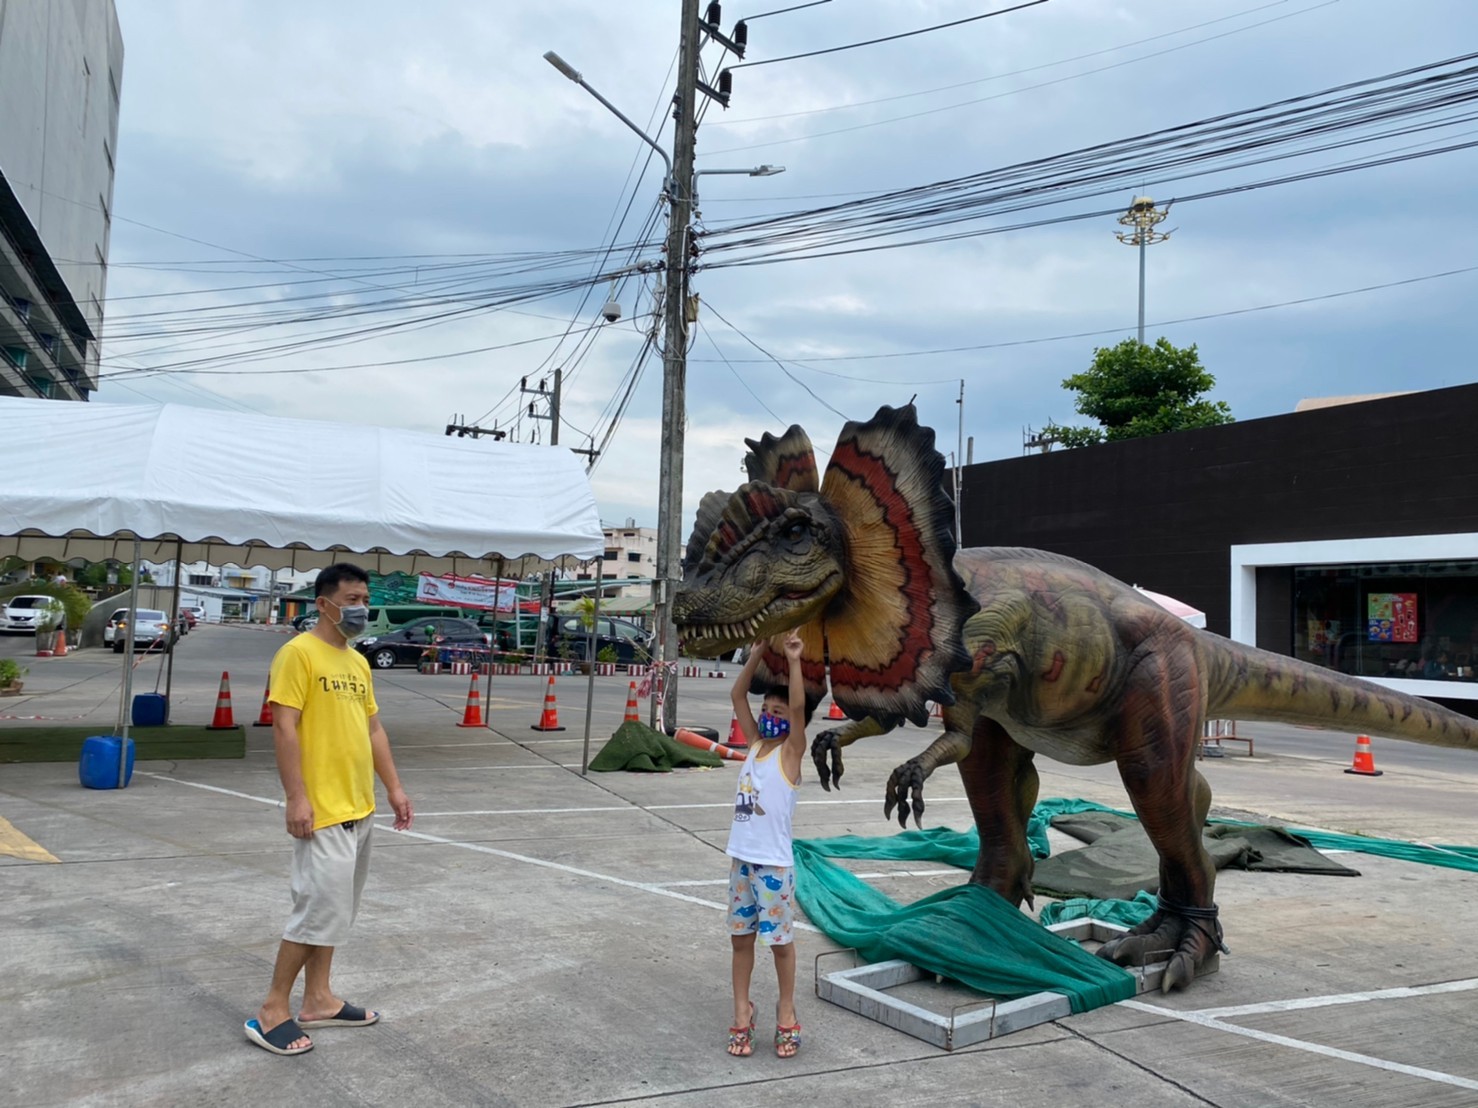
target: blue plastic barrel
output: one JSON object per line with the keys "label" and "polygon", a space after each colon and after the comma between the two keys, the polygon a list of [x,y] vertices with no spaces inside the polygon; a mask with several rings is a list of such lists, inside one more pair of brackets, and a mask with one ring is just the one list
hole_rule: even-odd
{"label": "blue plastic barrel", "polygon": [[132,709],[132,725],[138,727],[165,725],[167,714],[167,697],[156,692],[134,695]]}
{"label": "blue plastic barrel", "polygon": [[[80,783],[85,787],[95,789],[114,789],[119,787],[118,771],[121,739],[116,736],[92,736],[84,739],[79,766]],[[133,770],[135,752],[133,739],[127,739],[126,762],[123,783],[124,787],[128,784]]]}

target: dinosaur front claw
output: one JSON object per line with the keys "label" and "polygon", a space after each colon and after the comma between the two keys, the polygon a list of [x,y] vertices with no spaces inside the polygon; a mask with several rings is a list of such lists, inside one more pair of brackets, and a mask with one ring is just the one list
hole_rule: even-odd
{"label": "dinosaur front claw", "polygon": [[896,768],[890,776],[885,788],[885,818],[891,818],[894,807],[898,808],[900,826],[906,828],[910,809],[913,814],[916,827],[922,827],[922,815],[925,809],[923,787],[926,774],[918,758],[914,758]]}
{"label": "dinosaur front claw", "polygon": [[839,790],[841,777],[844,771],[840,745],[837,740],[838,731],[826,730],[817,735],[812,744],[812,757],[820,776],[820,782],[824,790],[830,791],[833,785]]}

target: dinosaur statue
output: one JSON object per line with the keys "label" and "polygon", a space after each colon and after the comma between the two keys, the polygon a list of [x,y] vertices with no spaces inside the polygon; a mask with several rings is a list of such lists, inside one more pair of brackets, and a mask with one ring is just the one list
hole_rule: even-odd
{"label": "dinosaur statue", "polygon": [[[674,615],[686,653],[707,658],[792,628],[802,637],[808,716],[829,691],[851,722],[816,736],[812,752],[824,787],[841,786],[843,748],[861,738],[883,734],[907,721],[927,727],[930,700],[943,705],[944,732],[922,752],[893,771],[886,785],[884,815],[922,820],[926,779],[942,765],[957,764],[979,832],[980,850],[970,881],[988,886],[1013,903],[1031,902],[1032,861],[1025,830],[1038,793],[1035,753],[1077,766],[1116,762],[1130,799],[1160,857],[1159,908],[1149,920],[1099,951],[1120,965],[1142,964],[1150,953],[1174,950],[1162,988],[1185,987],[1222,939],[1213,893],[1216,873],[1200,839],[1212,792],[1194,765],[1207,718],[1282,721],[1451,745],[1478,746],[1478,722],[1410,696],[1195,629],[1122,582],[1070,557],[1020,548],[954,549],[952,505],[943,491],[944,462],[910,404],[845,426],[820,482],[811,445],[801,427],[747,442],[748,484],[703,497],[686,551]],[[754,679],[758,690],[785,672],[784,659],[767,651]]]}

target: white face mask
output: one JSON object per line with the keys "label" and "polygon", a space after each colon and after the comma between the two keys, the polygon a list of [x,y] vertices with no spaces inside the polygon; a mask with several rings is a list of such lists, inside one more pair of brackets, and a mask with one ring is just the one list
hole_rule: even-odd
{"label": "white face mask", "polygon": [[368,620],[369,610],[366,605],[355,605],[341,606],[332,601],[327,602],[339,610],[339,618],[334,622],[339,631],[346,638],[354,638],[363,632],[366,628]]}

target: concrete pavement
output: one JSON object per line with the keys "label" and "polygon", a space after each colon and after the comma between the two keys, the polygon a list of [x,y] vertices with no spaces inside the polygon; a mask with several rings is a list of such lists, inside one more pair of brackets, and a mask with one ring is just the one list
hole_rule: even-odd
{"label": "concrete pavement", "polygon": [[[722,1050],[729,1014],[723,847],[732,808],[732,768],[654,776],[578,774],[584,684],[560,679],[561,734],[534,733],[543,679],[496,680],[490,731],[457,729],[467,681],[392,670],[376,686],[418,820],[409,835],[377,830],[375,864],[354,938],[338,954],[334,983],[343,997],[386,1013],[375,1028],[313,1032],[318,1048],[302,1058],[274,1058],[246,1043],[240,1025],[259,1005],[288,905],[288,849],[267,731],[250,732],[244,762],[143,763],[124,792],[81,790],[72,764],[0,765],[0,816],[60,861],[51,864],[0,854],[0,1104],[246,1104],[565,1105],[621,1103],[682,1105],[782,1097],[806,1104],[1215,1105],[1478,1105],[1478,1058],[1473,1051],[1478,974],[1470,928],[1478,896],[1471,874],[1363,856],[1342,856],[1361,879],[1222,872],[1217,889],[1231,957],[1188,992],[1115,1005],[949,1054],[813,998],[813,957],[833,946],[812,931],[801,934],[798,994],[806,1040],[797,1059],[779,1060],[767,1046],[775,979],[765,958],[755,974],[760,1029],[754,1057],[732,1060]],[[1382,779],[1345,776],[1353,740],[1330,734],[1326,757],[1285,728],[1257,729],[1257,757],[1203,761],[1219,810],[1402,838],[1478,844],[1470,810],[1478,757],[1457,750],[1439,766],[1404,754],[1407,744],[1376,740]],[[842,793],[825,793],[808,777],[796,823],[802,836],[891,833],[881,817],[882,784],[891,768],[924,747],[928,733],[911,728],[850,748]],[[176,708],[204,709],[223,664],[262,667],[278,639],[251,629],[212,628],[184,640]],[[1043,794],[1125,804],[1111,767],[1067,767],[1038,758]],[[909,901],[961,880],[932,866],[858,862],[890,896]],[[727,682],[696,680],[684,684],[687,721],[727,727]],[[963,826],[969,817],[957,777],[945,771],[929,782],[927,823]],[[627,683],[606,678],[594,706],[598,741],[620,723]],[[87,653],[47,671],[103,694]],[[238,719],[261,695],[232,669]]]}

